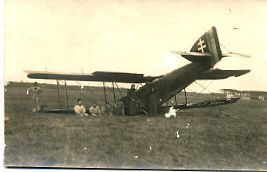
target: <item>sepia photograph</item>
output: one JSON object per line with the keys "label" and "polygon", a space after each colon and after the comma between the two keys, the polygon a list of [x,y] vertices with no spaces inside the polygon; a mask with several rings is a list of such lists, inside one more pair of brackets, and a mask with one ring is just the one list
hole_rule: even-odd
{"label": "sepia photograph", "polygon": [[39,168],[106,169],[179,170],[241,170],[262,171],[267,170],[267,25],[267,2],[262,0],[227,0],[223,1],[201,0],[40,0],[4,0],[4,65],[4,146],[4,167],[9,168]]}

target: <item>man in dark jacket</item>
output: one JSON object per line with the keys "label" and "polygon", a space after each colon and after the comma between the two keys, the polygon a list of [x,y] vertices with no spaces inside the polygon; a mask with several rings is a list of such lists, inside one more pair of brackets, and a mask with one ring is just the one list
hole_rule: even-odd
{"label": "man in dark jacket", "polygon": [[156,93],[155,87],[153,85],[151,88],[151,92],[149,98],[149,102],[147,103],[149,103],[148,107],[149,113],[154,115],[158,113],[158,109],[157,105],[158,97]]}
{"label": "man in dark jacket", "polygon": [[127,96],[129,100],[129,109],[128,111],[129,115],[136,115],[137,111],[136,102],[136,95],[135,90],[136,92],[135,86],[133,83],[131,86],[131,89],[128,90],[127,95]]}

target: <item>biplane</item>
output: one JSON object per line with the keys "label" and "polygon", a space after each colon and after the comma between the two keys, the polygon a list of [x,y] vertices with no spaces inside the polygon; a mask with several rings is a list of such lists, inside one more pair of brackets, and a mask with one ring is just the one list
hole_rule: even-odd
{"label": "biplane", "polygon": [[[251,71],[247,69],[243,70],[228,70],[214,69],[214,65],[219,62],[222,58],[230,56],[235,53],[222,53],[219,42],[217,32],[215,26],[203,34],[193,45],[190,52],[173,52],[187,59],[187,60],[191,62],[164,75],[156,76],[145,76],[144,74],[132,73],[99,71],[89,74],[67,74],[44,72],[36,72],[32,71],[28,72],[28,78],[37,79],[67,80],[80,81],[95,81],[99,82],[103,82],[122,83],[139,83],[143,85],[141,87],[133,91],[134,95],[130,97],[129,95],[121,98],[125,108],[126,114],[132,115],[132,112],[138,113],[142,112],[147,113],[157,112],[161,108],[163,104],[183,90],[192,83],[197,80],[211,80],[224,79],[230,77],[238,77]],[[204,105],[223,104],[233,103],[237,101],[237,99],[232,100],[222,101],[215,103],[204,103]],[[184,108],[190,108],[186,101]]]}

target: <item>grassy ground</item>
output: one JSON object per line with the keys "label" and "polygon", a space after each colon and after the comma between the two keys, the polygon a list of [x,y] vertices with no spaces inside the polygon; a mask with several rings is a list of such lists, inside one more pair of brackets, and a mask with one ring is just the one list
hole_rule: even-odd
{"label": "grassy ground", "polygon": [[[179,169],[267,169],[267,101],[246,100],[233,104],[224,106],[180,111],[178,117],[167,119],[162,116],[132,116],[92,117],[78,117],[74,115],[59,114],[31,113],[31,99],[25,95],[25,87],[8,87],[5,97],[5,113],[7,120],[5,120],[5,166],[33,166],[72,167],[105,168]],[[52,106],[57,106],[56,90],[45,89],[41,102]],[[77,90],[70,91],[70,105],[74,104],[76,98],[80,96]],[[96,97],[89,95],[87,103],[95,101]],[[175,133],[179,131],[179,139]]]}

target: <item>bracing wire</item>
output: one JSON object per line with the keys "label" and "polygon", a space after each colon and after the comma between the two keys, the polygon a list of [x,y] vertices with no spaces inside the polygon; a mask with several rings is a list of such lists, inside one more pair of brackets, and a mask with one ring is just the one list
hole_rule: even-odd
{"label": "bracing wire", "polygon": [[[92,94],[96,97],[98,97],[103,101],[105,101],[102,97],[96,94],[93,90],[89,88],[89,87],[91,86],[87,85],[90,86],[88,87],[86,87],[89,92],[90,90],[91,94]],[[85,92],[81,90],[80,94],[81,98],[82,96],[84,100],[85,97],[85,100],[90,100],[86,97],[87,96],[82,93],[86,93]],[[76,81],[77,84],[80,85],[81,85],[80,82]]]}
{"label": "bracing wire", "polygon": [[220,45],[224,48],[225,48],[226,51],[230,52],[230,51],[227,47],[220,43]]}
{"label": "bracing wire", "polygon": [[[209,87],[213,82],[214,81],[210,81],[207,85],[208,86],[204,86],[196,81],[193,83],[195,83],[201,87],[202,88],[200,92],[196,92],[199,93],[201,93],[205,90],[209,92],[210,93],[212,93],[212,91],[208,90],[207,87]],[[191,99],[194,100],[198,95],[197,94]]]}

